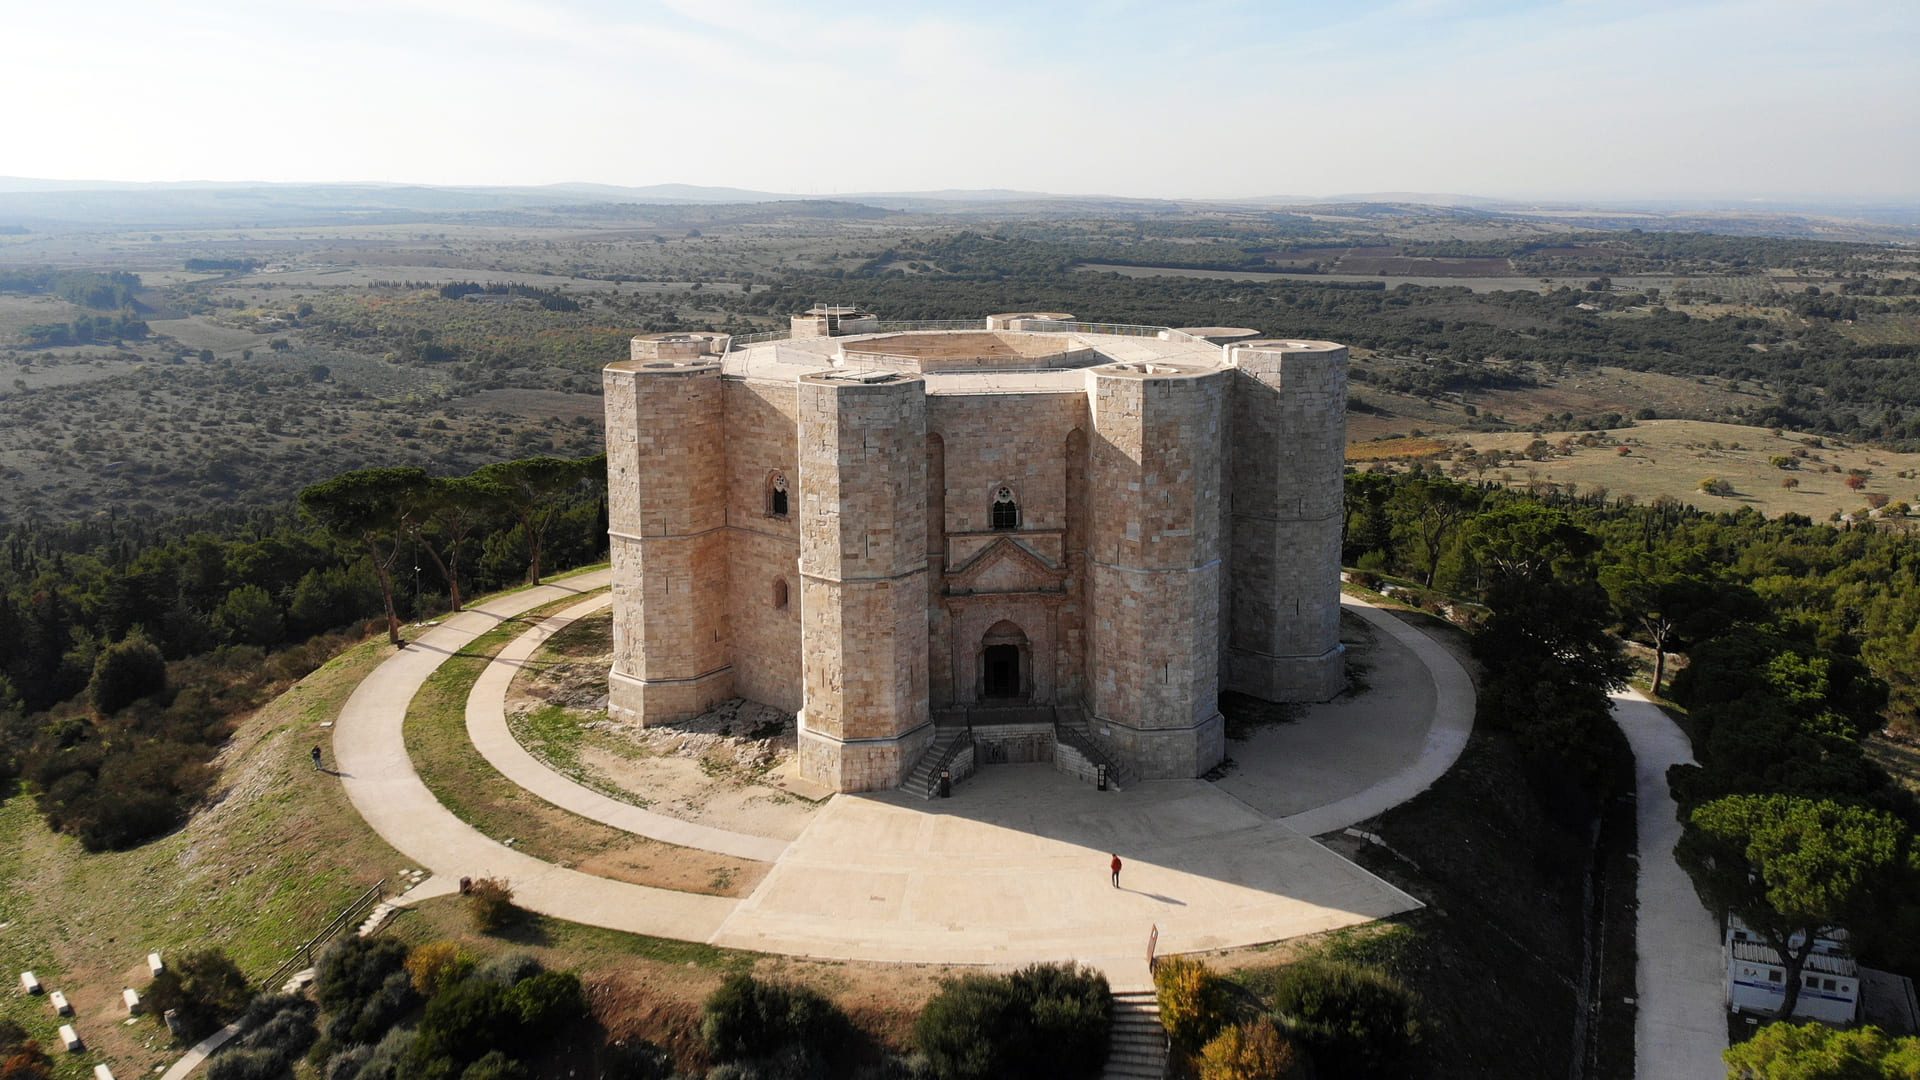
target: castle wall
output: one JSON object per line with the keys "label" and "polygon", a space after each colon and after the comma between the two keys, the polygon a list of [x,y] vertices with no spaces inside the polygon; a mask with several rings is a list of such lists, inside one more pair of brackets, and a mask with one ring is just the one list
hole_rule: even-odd
{"label": "castle wall", "polygon": [[[929,550],[943,553],[943,570],[962,566],[1002,539],[1011,537],[1051,568],[1065,567],[1069,468],[1065,447],[1070,433],[1086,424],[1085,396],[1078,393],[937,394],[928,396],[928,428],[939,440],[944,487],[935,516],[929,516]],[[1068,685],[1079,695],[1081,662],[1067,657],[1062,619],[1069,625],[1076,658],[1079,641],[1079,581],[1069,576],[1065,596],[980,595],[942,602],[936,582],[930,619],[936,648],[934,699],[937,704],[971,705],[979,701],[982,635],[1003,619],[1018,624],[1031,643],[1022,669],[1034,703],[1055,703]],[[991,529],[991,509],[996,489],[1003,483],[1014,488],[1020,510],[1020,527],[1010,532]]]}
{"label": "castle wall", "polygon": [[[797,714],[802,705],[800,545],[798,419],[798,392],[795,384],[726,379],[725,392],[729,602],[733,640],[734,689],[737,694]],[[783,518],[769,512],[769,479],[778,472],[788,483],[789,511]],[[778,583],[785,583],[786,605],[777,604]]]}
{"label": "castle wall", "polygon": [[1217,634],[1220,562],[1221,437],[1229,382],[1225,372],[1156,375],[1096,368],[1088,373],[1093,428],[1089,450],[1089,541],[1091,636],[1088,665],[1090,710],[1108,736],[1150,778],[1196,776],[1218,763],[1224,753],[1224,724],[1217,710],[1218,672]]}
{"label": "castle wall", "polygon": [[1268,700],[1325,700],[1344,687],[1344,661],[1339,639],[1339,565],[1342,519],[1347,349],[1319,342],[1262,342],[1227,347],[1235,366],[1229,599],[1223,685]]}
{"label": "castle wall", "polygon": [[719,365],[699,362],[616,364],[605,371],[609,484],[609,527],[615,598],[614,663],[610,674],[609,709],[611,716],[645,724],[690,718],[733,695],[728,622],[728,574],[725,526],[724,413]]}
{"label": "castle wall", "polygon": [[799,379],[799,444],[804,706],[798,722],[802,774],[839,791],[864,791],[897,786],[932,737],[929,708],[925,512],[926,396],[920,378],[900,376],[872,383],[814,375]]}

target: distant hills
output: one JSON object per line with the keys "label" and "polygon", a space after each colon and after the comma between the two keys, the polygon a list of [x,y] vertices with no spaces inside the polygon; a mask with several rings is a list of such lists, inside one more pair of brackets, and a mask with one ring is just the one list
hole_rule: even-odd
{"label": "distant hills", "polygon": [[588,217],[577,208],[613,205],[702,206],[794,202],[851,204],[910,214],[983,216],[1246,211],[1317,212],[1343,216],[1424,210],[1447,215],[1489,215],[1590,228],[1696,229],[1750,234],[1920,241],[1920,205],[1792,204],[1749,200],[1592,203],[1505,200],[1481,196],[1397,191],[1312,197],[1281,195],[1228,199],[1157,199],[996,189],[804,194],[682,184],[627,186],[569,182],[542,186],[450,186],[373,183],[162,182],[79,181],[0,177],[0,233],[155,228],[229,228],[448,221],[499,214],[522,224],[538,224],[543,217],[563,216],[576,225]]}

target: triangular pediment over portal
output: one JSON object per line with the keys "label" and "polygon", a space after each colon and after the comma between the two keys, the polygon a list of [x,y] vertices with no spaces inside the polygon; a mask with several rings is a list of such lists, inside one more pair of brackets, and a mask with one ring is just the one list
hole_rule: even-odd
{"label": "triangular pediment over portal", "polygon": [[1004,536],[946,575],[947,592],[954,595],[1041,592],[1060,593],[1064,589],[1065,571],[1053,568],[1044,560],[1010,537]]}

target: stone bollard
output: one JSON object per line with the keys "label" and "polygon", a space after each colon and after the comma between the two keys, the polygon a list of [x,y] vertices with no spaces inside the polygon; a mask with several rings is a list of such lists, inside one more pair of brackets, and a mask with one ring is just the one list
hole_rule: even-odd
{"label": "stone bollard", "polygon": [[122,996],[129,1016],[137,1016],[141,1010],[141,999],[137,991],[130,987],[124,987]]}
{"label": "stone bollard", "polygon": [[115,1080],[114,1075],[106,1064],[96,1064],[93,1068],[93,1074],[94,1080]]}
{"label": "stone bollard", "polygon": [[39,995],[42,991],[42,985],[33,971],[29,970],[21,973],[20,980],[23,990],[30,995]]}
{"label": "stone bollard", "polygon": [[153,976],[157,976],[165,970],[165,966],[160,953],[156,951],[148,954],[147,959],[147,963]]}
{"label": "stone bollard", "polygon": [[54,1008],[58,1016],[69,1017],[74,1015],[74,1009],[63,993],[59,991],[54,991],[48,995],[50,1003]]}
{"label": "stone bollard", "polygon": [[176,1009],[171,1009],[164,1010],[163,1019],[171,1035],[180,1036],[183,1032],[183,1026]]}
{"label": "stone bollard", "polygon": [[71,1025],[61,1025],[58,1030],[59,1037],[67,1051],[71,1053],[79,1053],[85,1049],[83,1042]]}

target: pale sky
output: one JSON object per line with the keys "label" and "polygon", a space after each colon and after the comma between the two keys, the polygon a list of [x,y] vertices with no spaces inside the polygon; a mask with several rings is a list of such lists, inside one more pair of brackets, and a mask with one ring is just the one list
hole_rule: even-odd
{"label": "pale sky", "polygon": [[0,0],[0,175],[121,180],[393,181],[443,184],[692,183],[806,194],[983,187],[1163,198],[1417,191],[1544,199],[1754,198],[1920,202],[1920,3],[1915,0],[1644,0],[1313,2],[1091,0],[1069,3],[816,3],[797,0],[181,0]]}

